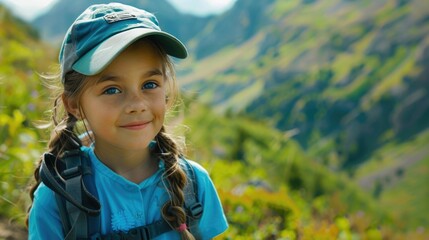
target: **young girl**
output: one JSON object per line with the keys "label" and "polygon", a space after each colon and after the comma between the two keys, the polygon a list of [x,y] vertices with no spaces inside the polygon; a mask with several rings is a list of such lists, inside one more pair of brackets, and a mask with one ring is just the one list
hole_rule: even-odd
{"label": "young girl", "polygon": [[[111,3],[91,6],[79,16],[69,29],[63,42],[60,54],[62,93],[56,100],[53,118],[55,127],[48,145],[48,152],[61,162],[64,157],[64,153],[78,149],[88,157],[92,174],[91,177],[96,189],[96,196],[101,206],[99,234],[93,239],[115,239],[119,236],[125,239],[141,239],[125,237],[139,227],[161,222],[167,222],[167,229],[159,230],[157,226],[147,230],[144,237],[159,239],[210,239],[224,232],[228,226],[215,188],[206,171],[195,162],[188,161],[192,167],[197,184],[198,201],[202,204],[202,215],[198,223],[196,231],[191,231],[187,224],[190,219],[184,206],[186,198],[184,189],[188,181],[187,175],[180,165],[182,154],[178,146],[165,130],[164,117],[166,112],[175,102],[176,90],[173,65],[168,55],[183,59],[188,55],[185,46],[173,36],[160,30],[155,16],[143,10],[117,3]],[[30,194],[33,202],[29,212],[29,239],[73,239],[63,228],[60,205],[54,191],[41,182],[39,171],[43,162],[43,156],[35,172],[36,185],[32,189]],[[84,129],[85,138],[92,143],[88,146],[82,143],[78,129]],[[63,116],[58,116],[58,108],[61,102],[65,110]],[[74,234],[79,238],[79,232]]]}

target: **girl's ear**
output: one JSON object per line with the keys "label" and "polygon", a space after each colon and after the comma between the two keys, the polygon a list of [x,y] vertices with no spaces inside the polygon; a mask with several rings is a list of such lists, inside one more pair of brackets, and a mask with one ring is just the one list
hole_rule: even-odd
{"label": "girl's ear", "polygon": [[78,103],[74,98],[70,98],[66,97],[63,93],[62,98],[63,104],[65,108],[66,111],[74,116],[76,119],[81,120],[82,118],[80,108]]}

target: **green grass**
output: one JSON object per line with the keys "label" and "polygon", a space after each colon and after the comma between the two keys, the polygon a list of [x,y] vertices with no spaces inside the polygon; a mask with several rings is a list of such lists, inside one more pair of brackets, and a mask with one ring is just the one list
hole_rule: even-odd
{"label": "green grass", "polygon": [[382,193],[380,201],[381,205],[387,210],[391,212],[400,222],[400,227],[404,227],[414,229],[421,227],[425,227],[429,226],[429,219],[428,215],[429,211],[429,189],[428,185],[429,181],[429,156],[426,156],[426,158],[412,166],[405,171],[403,179],[392,187],[387,189]]}
{"label": "green grass", "polygon": [[419,151],[426,149],[429,141],[429,130],[428,130],[415,137],[415,139],[408,142],[402,144],[393,142],[387,144],[380,148],[372,154],[371,158],[366,161],[365,164],[361,165],[355,174],[355,179],[359,179],[385,168],[391,167],[398,163],[402,159]]}
{"label": "green grass", "polygon": [[180,84],[188,84],[203,80],[207,81],[219,75],[219,74],[233,66],[237,68],[247,63],[251,62],[257,53],[257,46],[263,38],[263,33],[257,35],[239,47],[233,47],[231,46],[223,49],[212,56],[199,60],[190,59],[181,63],[180,67],[183,71],[179,73],[179,80]]}
{"label": "green grass", "polygon": [[384,95],[389,91],[396,87],[401,86],[403,78],[408,75],[412,74],[416,65],[415,61],[417,59],[415,55],[418,54],[415,48],[413,49],[401,47],[396,51],[396,53],[388,62],[383,65],[379,71],[379,76],[384,76],[374,87],[368,96],[364,96],[364,98],[370,101],[363,101],[363,109],[369,109],[370,107],[368,103],[377,101]]}
{"label": "green grass", "polygon": [[[381,187],[381,192],[378,198],[380,205],[395,218],[398,223],[398,227],[405,229],[415,229],[421,226],[429,226],[429,220],[428,214],[429,210],[429,188],[427,184],[429,181],[429,152],[426,145],[429,141],[429,129],[410,141],[405,143],[391,143],[381,148],[373,154],[371,158],[355,172],[355,182],[360,182],[372,175],[376,175],[384,171],[391,171],[390,175],[381,177],[379,181],[384,181]],[[366,188],[370,193],[375,191],[376,180],[373,186]],[[398,169],[402,172],[398,176]]]}
{"label": "green grass", "polygon": [[224,110],[231,109],[235,112],[242,110],[245,107],[259,96],[263,90],[264,86],[264,81],[262,80],[258,80],[260,81],[256,81],[250,86],[245,88],[241,91],[237,93],[226,102],[216,108],[222,112],[224,112]]}

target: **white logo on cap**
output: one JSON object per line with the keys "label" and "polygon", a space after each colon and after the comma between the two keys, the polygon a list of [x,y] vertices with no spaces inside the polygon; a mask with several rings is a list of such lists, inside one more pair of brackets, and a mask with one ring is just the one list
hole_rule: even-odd
{"label": "white logo on cap", "polygon": [[112,23],[125,20],[131,19],[135,19],[138,18],[134,15],[129,13],[112,13],[104,16],[105,21],[108,23]]}

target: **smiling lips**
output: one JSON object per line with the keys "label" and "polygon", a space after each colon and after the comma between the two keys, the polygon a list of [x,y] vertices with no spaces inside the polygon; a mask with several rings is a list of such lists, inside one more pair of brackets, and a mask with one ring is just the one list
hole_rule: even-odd
{"label": "smiling lips", "polygon": [[130,130],[139,130],[144,128],[152,121],[148,121],[144,122],[134,122],[119,126],[122,128],[124,128]]}

